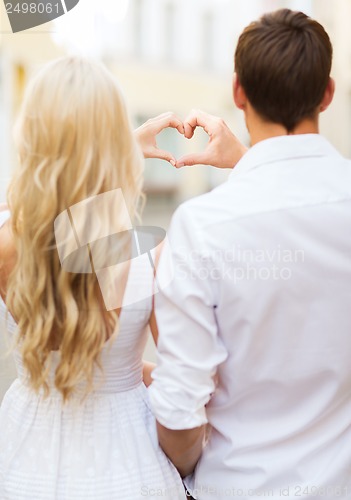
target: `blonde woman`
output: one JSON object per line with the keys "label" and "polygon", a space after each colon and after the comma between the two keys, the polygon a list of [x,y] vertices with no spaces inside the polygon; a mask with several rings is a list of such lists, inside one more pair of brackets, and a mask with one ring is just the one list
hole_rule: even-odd
{"label": "blonde woman", "polygon": [[[138,305],[107,311],[95,273],[67,272],[59,258],[53,225],[61,213],[85,200],[122,188],[126,210],[133,222],[137,217],[142,187],[143,157],[130,126],[120,92],[111,75],[98,64],[75,58],[63,58],[45,67],[29,86],[18,122],[17,137],[20,166],[12,181],[8,196],[9,210],[0,211],[0,312],[6,321],[8,330],[16,341],[15,354],[18,376],[4,398],[0,412],[0,499],[5,500],[77,500],[132,500],[156,495],[171,499],[185,499],[184,489],[177,471],[159,448],[154,419],[150,410],[143,378],[142,355],[146,341],[147,327],[152,320],[152,299],[141,301]],[[148,156],[156,155],[172,160],[165,152],[155,151],[153,134],[170,125],[183,132],[182,122],[170,115],[165,115],[151,122],[138,133]],[[99,219],[100,226],[114,224],[122,214],[106,211]],[[128,285],[129,267],[120,280],[120,288]],[[122,250],[129,253],[127,243]],[[146,279],[141,272],[139,280]]]}

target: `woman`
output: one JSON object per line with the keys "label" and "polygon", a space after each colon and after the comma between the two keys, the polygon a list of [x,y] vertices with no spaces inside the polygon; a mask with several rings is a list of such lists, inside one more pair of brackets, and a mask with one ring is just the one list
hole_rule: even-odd
{"label": "woman", "polygon": [[[7,329],[16,341],[15,354],[18,376],[4,398],[0,412],[0,498],[10,500],[30,499],[89,500],[134,499],[155,495],[171,499],[184,499],[185,495],[179,475],[158,446],[154,420],[149,407],[143,377],[142,356],[147,338],[147,326],[152,320],[152,298],[122,308],[123,301],[113,310],[107,311],[96,273],[86,271],[72,272],[72,267],[82,264],[82,254],[70,261],[68,271],[58,251],[54,227],[60,216],[87,199],[94,200],[105,193],[121,190],[125,209],[132,223],[138,216],[142,188],[143,158],[130,126],[119,89],[110,74],[96,63],[74,58],[63,58],[45,67],[32,82],[25,97],[17,128],[19,167],[11,183],[8,195],[9,211],[0,211],[0,313],[7,322]],[[156,146],[154,139],[149,140],[151,130],[174,126],[182,132],[182,122],[168,115],[152,122],[137,133],[149,156]],[[83,215],[83,228],[88,231],[90,218],[98,218],[96,237],[111,225],[119,225],[123,214],[107,211]],[[115,291],[122,297],[131,279],[149,280],[152,288],[152,275],[146,275],[131,260],[120,275]],[[116,248],[124,257],[131,256],[129,239]],[[149,378],[148,366],[144,377]]]}

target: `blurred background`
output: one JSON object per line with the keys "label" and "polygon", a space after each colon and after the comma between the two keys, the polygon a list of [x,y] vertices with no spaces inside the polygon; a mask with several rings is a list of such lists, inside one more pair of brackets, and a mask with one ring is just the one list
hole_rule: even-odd
{"label": "blurred background", "polygon": [[[44,63],[65,54],[78,54],[95,57],[103,61],[117,77],[124,92],[133,124],[137,127],[147,119],[167,111],[173,111],[184,119],[193,107],[223,117],[240,139],[248,144],[248,137],[243,117],[234,107],[232,100],[233,55],[237,39],[243,28],[262,13],[284,7],[301,10],[315,18],[325,26],[331,37],[335,51],[333,73],[337,86],[334,104],[322,117],[321,132],[345,155],[351,158],[351,31],[348,23],[351,18],[351,0],[183,0],[81,0],[76,8],[57,20],[17,34],[12,33],[3,2],[0,3],[0,202],[6,199],[6,185],[17,160],[12,139],[12,129],[28,78]],[[227,171],[201,166],[175,170],[168,163],[156,160],[147,160],[145,168],[145,189],[147,201],[143,220],[145,224],[159,225],[166,229],[175,209],[182,201],[207,191],[224,181],[228,175]],[[194,141],[187,141],[174,130],[168,130],[159,135],[159,146],[177,155],[204,149],[207,141],[206,134],[197,130]],[[14,375],[12,362],[1,355],[4,351],[4,336],[0,330],[0,398]],[[154,351],[151,343],[146,352],[146,358],[154,359]]]}

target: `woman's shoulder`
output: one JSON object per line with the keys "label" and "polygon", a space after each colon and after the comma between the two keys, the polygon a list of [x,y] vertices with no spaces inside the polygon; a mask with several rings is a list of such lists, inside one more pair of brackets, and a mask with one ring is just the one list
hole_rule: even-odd
{"label": "woman's shoulder", "polygon": [[15,248],[11,232],[10,225],[8,221],[10,217],[7,206],[1,203],[0,208],[0,291],[2,296],[6,287],[6,283],[8,276],[12,269],[14,264],[15,258]]}
{"label": "woman's shoulder", "polygon": [[10,231],[9,230],[9,224],[7,223],[10,218],[10,215],[8,207],[6,204],[0,204],[0,248],[1,256],[4,252],[7,253],[10,248],[12,240]]}
{"label": "woman's shoulder", "polygon": [[13,248],[13,240],[11,235],[10,228],[8,222],[10,218],[10,213],[7,204],[0,204],[0,248],[1,256],[6,253]]}

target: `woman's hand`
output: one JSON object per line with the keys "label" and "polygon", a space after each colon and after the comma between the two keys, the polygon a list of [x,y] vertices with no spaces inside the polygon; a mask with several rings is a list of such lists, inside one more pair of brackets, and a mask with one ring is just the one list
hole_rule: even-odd
{"label": "woman's hand", "polygon": [[143,381],[146,387],[148,387],[151,385],[152,381],[152,372],[156,366],[156,364],[147,361],[143,361]]}
{"label": "woman's hand", "polygon": [[156,138],[158,134],[167,128],[174,128],[178,130],[178,132],[184,135],[184,128],[183,123],[175,114],[170,112],[171,113],[166,113],[149,120],[137,129],[135,131],[136,138],[141,148],[145,158],[156,158],[165,160],[169,162],[174,166],[176,165],[176,160],[173,155],[169,152],[159,149],[157,145]]}

